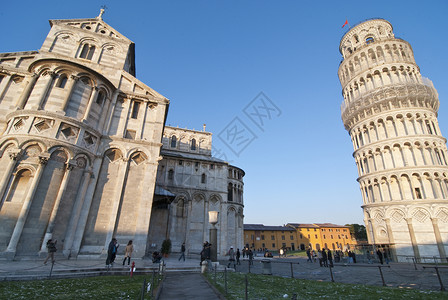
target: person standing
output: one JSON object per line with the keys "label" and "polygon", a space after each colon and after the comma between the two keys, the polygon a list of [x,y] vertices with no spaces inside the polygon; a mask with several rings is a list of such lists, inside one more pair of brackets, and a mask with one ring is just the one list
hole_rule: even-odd
{"label": "person standing", "polygon": [[240,256],[241,254],[239,248],[237,248],[236,257],[236,264],[239,265],[240,265]]}
{"label": "person standing", "polygon": [[234,246],[231,246],[228,252],[229,257],[229,261],[227,267],[228,268],[230,268],[230,266],[233,262],[234,269],[236,268],[235,261],[235,253],[233,247]]}
{"label": "person standing", "polygon": [[386,249],[383,251],[383,256],[386,263],[387,264],[389,264],[389,260],[388,255]]}
{"label": "person standing", "polygon": [[185,243],[183,243],[181,247],[181,254],[178,260],[179,262],[182,258],[184,262],[185,260],[185,253],[186,249],[185,247]]}
{"label": "person standing", "polygon": [[327,256],[326,250],[324,248],[322,251],[322,262],[324,267],[328,267]]}
{"label": "person standing", "polygon": [[116,247],[117,242],[118,241],[114,238],[113,237],[108,246],[108,253],[106,261],[106,267],[110,267],[114,261],[116,255],[117,245]]}
{"label": "person standing", "polygon": [[131,240],[130,239],[126,247],[125,248],[125,256],[123,262],[123,266],[125,265],[126,257],[128,260],[128,265],[129,267],[130,263],[131,256],[133,252],[133,241]]}
{"label": "person standing", "polygon": [[332,253],[330,249],[327,249],[327,257],[330,267],[331,267],[335,266],[333,264],[333,260]]}
{"label": "person standing", "polygon": [[323,260],[322,251],[319,249],[317,253],[320,266],[321,268],[323,265]]}
{"label": "person standing", "polygon": [[56,246],[57,240],[53,241],[52,239],[49,239],[46,244],[47,248],[48,254],[44,262],[44,264],[47,264],[48,259],[51,258],[52,265],[55,261],[54,258],[54,254],[57,250]]}
{"label": "person standing", "polygon": [[249,264],[252,265],[253,265],[253,253],[251,249],[249,249],[248,256],[249,260]]}

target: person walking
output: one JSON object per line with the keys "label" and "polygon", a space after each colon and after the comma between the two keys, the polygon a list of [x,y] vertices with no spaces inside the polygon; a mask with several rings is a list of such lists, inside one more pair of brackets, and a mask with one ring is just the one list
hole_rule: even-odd
{"label": "person walking", "polygon": [[233,264],[234,269],[236,268],[235,261],[235,252],[233,248],[233,246],[231,246],[228,252],[229,257],[229,261],[227,267],[228,268],[230,268],[230,265]]}
{"label": "person walking", "polygon": [[306,251],[307,257],[308,257],[307,262],[310,261],[312,264],[313,261],[311,255],[311,250],[309,247]]}
{"label": "person walking", "polygon": [[57,240],[55,240],[49,239],[46,245],[48,253],[46,258],[44,262],[44,264],[47,264],[48,259],[52,258],[51,259],[52,264],[55,262],[54,255],[57,250],[56,246]]}
{"label": "person walking", "polygon": [[128,266],[130,265],[130,261],[133,251],[133,241],[131,240],[130,239],[126,247],[125,248],[125,254],[123,262],[123,266],[125,265],[126,257],[128,260]]}
{"label": "person walking", "polygon": [[179,262],[182,258],[184,262],[185,260],[185,255],[186,247],[185,249],[185,244],[184,242],[181,246],[181,254],[178,260]]}
{"label": "person walking", "polygon": [[236,263],[237,265],[241,265],[240,260],[240,256],[241,254],[239,248],[237,248],[236,255]]}

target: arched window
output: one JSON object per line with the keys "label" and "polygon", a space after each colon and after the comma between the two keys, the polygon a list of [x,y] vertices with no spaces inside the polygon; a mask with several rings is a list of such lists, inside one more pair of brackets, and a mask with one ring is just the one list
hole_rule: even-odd
{"label": "arched window", "polygon": [[197,140],[193,139],[191,141],[191,150],[196,150],[196,141]]}
{"label": "arched window", "polygon": [[67,82],[67,76],[65,75],[61,75],[58,79],[57,84],[56,82],[56,87],[60,88],[64,88]]}
{"label": "arched window", "polygon": [[367,38],[366,39],[366,44],[369,44],[374,42],[374,41],[373,37],[369,37]]}
{"label": "arched window", "polygon": [[98,95],[97,96],[96,103],[101,106],[103,103],[106,97],[106,95],[104,91],[99,91]]}
{"label": "arched window", "polygon": [[91,60],[95,51],[95,47],[94,45],[84,44],[81,52],[79,57],[82,58],[86,59]]}
{"label": "arched window", "polygon": [[168,180],[173,180],[174,178],[174,170],[172,169],[171,168],[168,172]]}
{"label": "arched window", "polygon": [[173,135],[171,138],[171,148],[176,148],[177,140],[176,136]]}
{"label": "arched window", "polygon": [[201,183],[206,183],[206,175],[204,172],[201,177]]}

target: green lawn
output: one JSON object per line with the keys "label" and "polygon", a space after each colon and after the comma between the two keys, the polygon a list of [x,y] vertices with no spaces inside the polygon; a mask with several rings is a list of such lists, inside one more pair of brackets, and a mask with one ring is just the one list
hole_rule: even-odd
{"label": "green lawn", "polygon": [[[297,294],[297,299],[319,299],[323,298],[336,299],[430,299],[448,299],[448,293],[446,292],[419,290],[414,290],[372,286],[364,285],[355,285],[305,280],[263,275],[247,274],[248,282],[248,299],[291,299],[293,294]],[[245,299],[245,274],[229,272],[227,274],[228,283],[227,281],[228,294],[226,298],[230,300],[235,299]],[[216,281],[213,273],[207,273],[205,277],[225,296],[225,286],[223,273],[218,273]]]}
{"label": "green lawn", "polygon": [[[0,282],[0,299],[95,299],[140,299],[143,284],[145,277],[147,282],[152,280],[152,275],[143,276],[142,275],[132,277],[126,276],[111,276],[91,277],[71,279],[54,279],[23,281],[6,281]],[[152,299],[147,292],[144,299]]]}

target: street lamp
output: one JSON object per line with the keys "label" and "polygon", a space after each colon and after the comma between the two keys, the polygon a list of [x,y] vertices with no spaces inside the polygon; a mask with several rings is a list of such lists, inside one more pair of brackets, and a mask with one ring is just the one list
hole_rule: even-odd
{"label": "street lamp", "polygon": [[216,226],[215,226],[218,221],[218,217],[219,213],[218,211],[209,211],[209,222],[212,226],[212,228],[210,228],[209,233],[210,237],[209,237],[211,245],[211,256],[210,258],[212,262],[217,262],[217,230]]}

